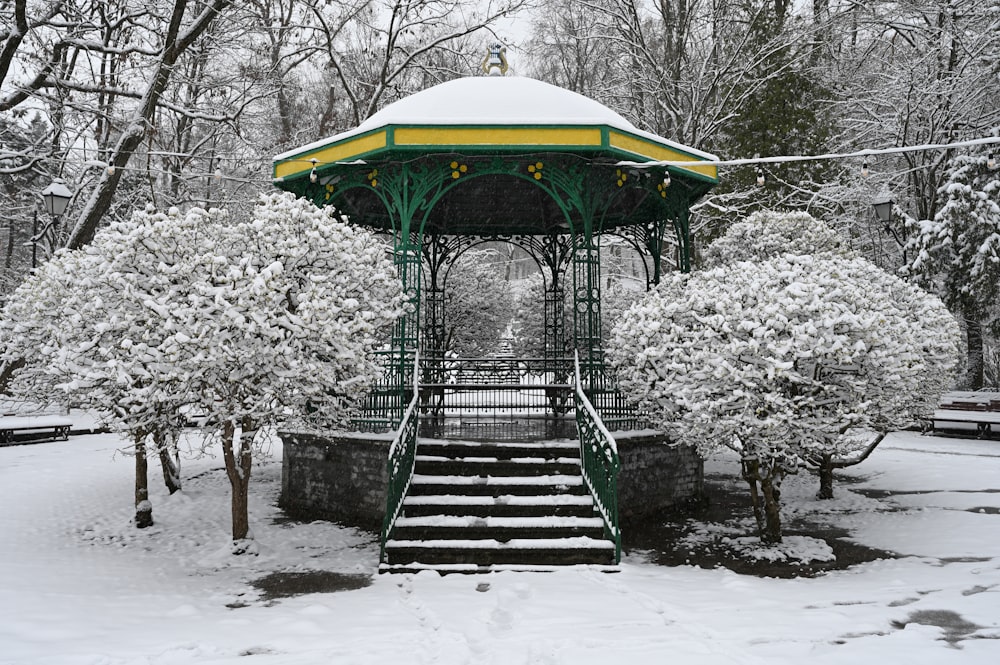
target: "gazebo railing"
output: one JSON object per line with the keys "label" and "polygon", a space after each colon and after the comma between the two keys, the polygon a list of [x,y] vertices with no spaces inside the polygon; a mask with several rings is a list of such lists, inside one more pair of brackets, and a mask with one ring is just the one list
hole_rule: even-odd
{"label": "gazebo railing", "polygon": [[617,476],[620,468],[620,461],[615,440],[604,424],[584,390],[581,379],[579,361],[578,357],[575,364],[574,391],[576,418],[580,446],[582,475],[587,486],[604,521],[605,535],[615,543],[615,563],[620,562],[621,550],[621,535],[618,510]]}
{"label": "gazebo railing", "polygon": [[388,480],[385,515],[380,536],[380,562],[385,562],[385,547],[397,518],[413,478],[417,445],[419,392],[417,379],[420,359],[415,355],[413,365],[413,375],[414,379],[411,398],[389,449],[387,462]]}
{"label": "gazebo railing", "polygon": [[375,353],[376,358],[383,368],[382,376],[366,397],[362,415],[350,421],[354,430],[365,432],[389,432],[394,430],[401,421],[410,399],[413,380],[412,372],[416,366],[414,352],[408,352],[401,355],[397,349],[390,351],[379,351]]}
{"label": "gazebo railing", "polygon": [[567,359],[494,357],[490,358],[452,358],[424,364],[420,406],[422,432],[429,436],[508,439],[527,438],[561,438],[571,434],[570,428],[572,408],[571,362]]}
{"label": "gazebo railing", "polygon": [[[573,437],[574,420],[574,362],[572,358],[520,358],[503,356],[482,358],[440,358],[421,354],[418,412],[421,435],[433,437],[497,438],[507,440],[523,437],[532,439]],[[383,377],[368,396],[363,415],[351,421],[355,430],[372,432],[392,432],[400,425],[411,396],[414,353],[410,352],[401,357],[398,351],[380,352],[385,369]],[[646,426],[645,420],[621,395],[613,381],[602,371],[588,371],[581,361],[581,380],[587,397],[608,430],[615,431],[639,429]]]}

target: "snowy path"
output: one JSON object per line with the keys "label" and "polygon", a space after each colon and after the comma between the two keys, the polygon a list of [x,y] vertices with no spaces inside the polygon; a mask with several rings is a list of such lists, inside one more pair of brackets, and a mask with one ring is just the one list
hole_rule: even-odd
{"label": "snowy path", "polygon": [[[608,575],[586,570],[439,577],[435,574],[376,576],[368,588],[336,593],[317,593],[266,601],[247,582],[272,572],[321,570],[355,574],[374,571],[378,550],[371,535],[325,523],[301,524],[283,521],[274,506],[281,478],[278,459],[257,467],[251,488],[251,524],[262,550],[259,557],[233,558],[227,554],[228,490],[219,459],[186,461],[184,493],[168,498],[151,464],[155,527],[141,532],[131,528],[132,459],[113,454],[120,441],[110,435],[77,437],[69,441],[0,448],[0,664],[119,665],[401,663],[574,665],[592,663],[823,663],[992,664],[1000,660],[1000,446],[993,442],[926,438],[900,433],[885,442],[868,462],[849,471],[859,483],[839,486],[836,503],[809,506],[812,478],[788,485],[789,512],[820,509],[836,513],[858,541],[911,555],[901,559],[878,561],[812,579],[762,579],[720,570],[658,567],[627,556],[620,574]],[[847,490],[855,488],[904,491],[881,502]]]}

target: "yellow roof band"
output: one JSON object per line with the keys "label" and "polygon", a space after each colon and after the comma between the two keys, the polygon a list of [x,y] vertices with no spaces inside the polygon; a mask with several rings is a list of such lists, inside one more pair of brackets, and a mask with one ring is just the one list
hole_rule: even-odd
{"label": "yellow roof band", "polygon": [[617,132],[613,130],[609,132],[609,146],[657,161],[688,161],[695,162],[690,166],[677,167],[686,170],[693,171],[716,180],[718,179],[718,166],[711,164],[696,164],[700,159],[644,139]]}
{"label": "yellow roof band", "polygon": [[[393,127],[393,145],[398,146],[438,146],[442,147],[483,146],[571,146],[602,147],[602,129],[598,127],[506,127],[485,126],[481,127]],[[374,132],[298,155],[275,164],[273,177],[281,179],[307,172],[316,166],[355,159],[388,146],[388,128]],[[714,164],[700,164],[700,159],[649,140],[611,129],[608,133],[609,146],[647,159],[659,161],[690,161],[691,165],[677,168],[697,173],[717,181],[718,169]]]}
{"label": "yellow roof band", "polygon": [[282,161],[275,165],[274,177],[283,178],[303,172],[307,172],[313,168],[312,160],[316,160],[316,164],[319,165],[351,159],[378,149],[386,147],[387,143],[386,131],[382,130],[329,146]]}
{"label": "yellow roof band", "polygon": [[398,146],[432,145],[437,146],[501,145],[522,146],[593,146],[599,148],[602,144],[600,127],[585,127],[529,128],[484,126],[462,128],[444,127],[396,128],[394,132],[394,143]]}

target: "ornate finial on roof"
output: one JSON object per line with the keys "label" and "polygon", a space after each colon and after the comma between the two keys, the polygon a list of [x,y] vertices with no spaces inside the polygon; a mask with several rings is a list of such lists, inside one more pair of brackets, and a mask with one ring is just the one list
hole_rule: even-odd
{"label": "ornate finial on roof", "polygon": [[487,56],[483,61],[481,67],[484,73],[490,76],[501,76],[506,74],[509,68],[506,58],[506,49],[501,43],[495,43],[489,46],[489,52]]}

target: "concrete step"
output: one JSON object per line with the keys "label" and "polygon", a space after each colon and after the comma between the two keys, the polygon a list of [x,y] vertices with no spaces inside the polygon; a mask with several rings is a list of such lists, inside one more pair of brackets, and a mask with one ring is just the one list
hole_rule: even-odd
{"label": "concrete step", "polygon": [[420,439],[413,479],[386,547],[386,560],[379,569],[385,572],[413,572],[423,570],[446,572],[485,572],[504,569],[547,570],[578,565],[614,568],[615,543],[605,538],[603,522],[581,477],[578,442],[574,441],[490,443]]}
{"label": "concrete step", "polygon": [[581,475],[546,475],[489,477],[491,476],[434,475],[414,474],[409,491],[409,496],[456,494],[471,496],[489,496],[518,495],[523,496],[573,494],[581,495],[587,493]]}
{"label": "concrete step", "polygon": [[396,540],[484,540],[491,539],[503,542],[521,539],[554,539],[584,537],[599,539],[604,537],[604,523],[600,517],[556,517],[552,516],[530,517],[481,517],[438,514],[423,516],[409,516],[398,518],[391,536]]}
{"label": "concrete step", "polygon": [[457,457],[482,457],[498,459],[524,458],[528,457],[545,458],[579,458],[579,443],[575,441],[515,442],[484,442],[432,439],[419,439],[417,451],[419,455],[427,455]]}
{"label": "concrete step", "polygon": [[388,565],[406,564],[474,564],[478,566],[489,566],[499,564],[542,565],[554,565],[561,566],[579,564],[613,565],[614,561],[614,543],[608,540],[585,537],[548,539],[513,539],[505,542],[495,539],[479,539],[457,540],[448,539],[428,540],[402,540],[394,538],[386,543],[386,556]]}
{"label": "concrete step", "polygon": [[408,517],[414,517],[440,514],[479,517],[526,517],[559,516],[591,517],[596,514],[592,497],[588,494],[520,495],[502,495],[496,496],[447,494],[433,495],[415,495],[411,493],[403,501],[403,514]]}
{"label": "concrete step", "polygon": [[506,459],[483,457],[452,457],[418,454],[415,460],[415,473],[425,475],[504,476],[555,475],[578,475],[580,471],[579,458],[555,457],[548,458],[534,457],[517,457]]}

